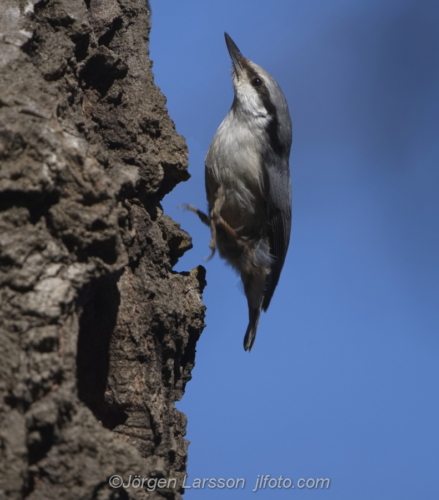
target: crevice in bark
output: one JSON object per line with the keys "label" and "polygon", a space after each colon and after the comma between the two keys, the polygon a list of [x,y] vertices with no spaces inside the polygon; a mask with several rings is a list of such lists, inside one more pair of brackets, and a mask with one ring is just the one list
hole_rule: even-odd
{"label": "crevice in bark", "polygon": [[0,212],[6,211],[14,207],[21,207],[26,208],[29,212],[29,220],[31,224],[37,224],[42,217],[46,217],[51,207],[59,202],[59,192],[54,191],[46,193],[37,192],[33,193],[25,193],[17,191],[3,191],[0,200]]}
{"label": "crevice in bark", "polygon": [[128,67],[119,58],[115,58],[112,53],[101,50],[101,52],[96,53],[89,58],[80,72],[80,78],[86,87],[97,89],[101,97],[104,97],[117,79],[123,79],[126,75],[128,71]]}
{"label": "crevice in bark", "polygon": [[112,22],[110,27],[109,28],[104,34],[100,36],[98,41],[99,45],[104,45],[108,47],[113,39],[117,31],[120,30],[123,24],[123,21],[121,17],[116,17]]}
{"label": "crevice in bark", "polygon": [[109,348],[111,339],[116,323],[120,301],[120,294],[117,288],[117,282],[121,273],[117,274],[103,277],[91,284],[80,294],[79,303],[82,309],[79,324],[77,358],[76,364],[77,368],[77,379],[78,395],[81,401],[89,407],[97,419],[108,429],[114,429],[117,425],[124,424],[128,415],[114,402],[109,401],[105,396],[109,371]]}
{"label": "crevice in bark", "polygon": [[84,34],[79,34],[75,36],[72,36],[72,40],[75,45],[75,51],[74,53],[76,61],[80,62],[87,58],[90,41],[90,33],[82,33]]}

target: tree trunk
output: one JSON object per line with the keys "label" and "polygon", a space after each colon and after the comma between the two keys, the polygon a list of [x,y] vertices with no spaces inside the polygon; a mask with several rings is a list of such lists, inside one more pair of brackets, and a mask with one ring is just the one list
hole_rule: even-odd
{"label": "tree trunk", "polygon": [[[145,0],[2,0],[0,16],[0,307],[1,322],[0,405],[0,497],[11,499],[180,499],[187,462],[186,417],[175,409],[174,402],[180,400],[194,364],[195,346],[203,328],[204,308],[200,297],[205,281],[202,266],[187,273],[174,273],[171,268],[191,245],[190,237],[162,212],[159,200],[179,182],[188,179],[186,146],[166,112],[165,99],[154,83],[147,49],[150,25],[149,6]],[[113,488],[108,478],[118,474],[126,486]]]}

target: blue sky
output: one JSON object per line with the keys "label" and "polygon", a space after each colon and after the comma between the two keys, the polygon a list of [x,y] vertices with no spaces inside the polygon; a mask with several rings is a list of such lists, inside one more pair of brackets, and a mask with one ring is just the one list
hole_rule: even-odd
{"label": "blue sky", "polygon": [[[260,1],[152,0],[153,21],[150,49],[156,83],[167,97],[170,115],[189,145],[191,180],[176,187],[163,201],[164,210],[192,235],[194,246],[175,267],[180,272],[204,263],[208,282],[203,299],[207,306],[206,327],[197,346],[196,366],[179,407],[188,417],[189,461],[188,485],[196,478],[246,478],[246,488],[235,490],[214,489],[186,490],[186,500],[206,498],[272,499],[292,497],[348,500],[437,498],[439,470],[439,83],[439,2],[431,0],[284,0]],[[244,55],[274,75],[287,97],[294,126],[294,139],[290,162],[293,185],[293,226],[290,247],[283,274],[268,312],[262,316],[254,349],[250,354],[243,351],[242,342],[247,324],[247,305],[236,275],[218,256],[206,263],[210,233],[195,215],[178,210],[180,203],[190,203],[205,210],[204,158],[215,131],[229,109],[233,98],[229,57],[222,32],[228,31]],[[331,478],[330,489],[268,489],[252,492],[258,474],[292,478]]]}

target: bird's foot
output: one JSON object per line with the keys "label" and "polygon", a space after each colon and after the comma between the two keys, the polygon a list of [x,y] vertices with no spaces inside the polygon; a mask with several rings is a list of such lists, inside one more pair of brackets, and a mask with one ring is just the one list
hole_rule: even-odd
{"label": "bird's foot", "polygon": [[209,217],[203,212],[192,205],[188,204],[183,204],[179,205],[180,210],[181,209],[194,212],[200,219],[205,225],[209,226],[211,225],[211,221]]}

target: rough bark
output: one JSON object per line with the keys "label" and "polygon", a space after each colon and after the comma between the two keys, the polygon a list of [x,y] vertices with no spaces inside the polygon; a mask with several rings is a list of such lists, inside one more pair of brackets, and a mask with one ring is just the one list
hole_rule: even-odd
{"label": "rough bark", "polygon": [[[154,84],[147,49],[150,25],[149,6],[145,0],[1,0],[0,25],[0,313],[1,317],[0,410],[0,497],[12,499],[76,499],[179,498],[186,465],[185,416],[176,410],[173,403],[181,397],[194,365],[195,346],[203,327],[204,309],[200,296],[205,283],[202,266],[184,274],[171,271],[178,258],[192,246],[189,236],[161,210],[160,201],[178,182],[188,179],[186,146],[166,112],[165,99]],[[115,473],[128,482],[129,477],[177,479],[169,488],[112,488],[107,481]]]}

